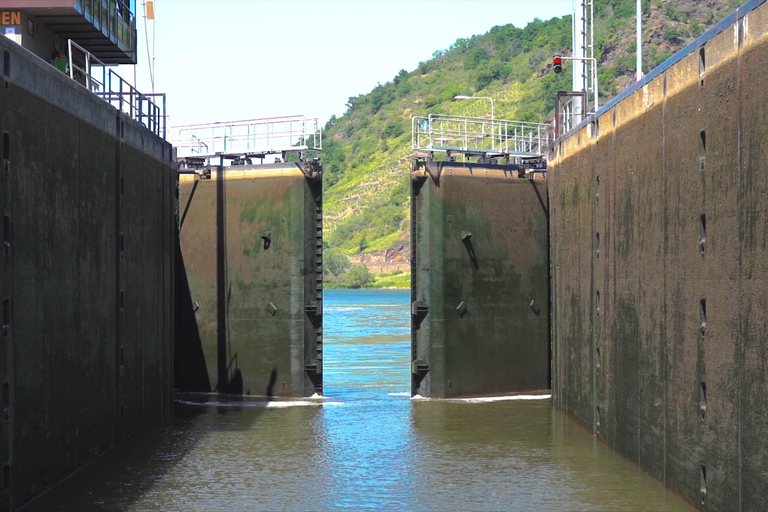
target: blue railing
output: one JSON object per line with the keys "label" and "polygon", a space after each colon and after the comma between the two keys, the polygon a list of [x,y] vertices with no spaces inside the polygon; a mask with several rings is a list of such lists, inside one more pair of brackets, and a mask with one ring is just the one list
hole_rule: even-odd
{"label": "blue railing", "polygon": [[[113,70],[109,70],[105,82],[103,91],[94,93],[143,125],[159,137],[166,138],[166,95],[162,93],[141,93]],[[159,100],[159,104],[155,103]]]}

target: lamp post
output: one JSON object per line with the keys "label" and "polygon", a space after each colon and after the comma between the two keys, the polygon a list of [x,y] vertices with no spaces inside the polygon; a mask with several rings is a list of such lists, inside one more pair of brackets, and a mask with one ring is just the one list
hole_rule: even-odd
{"label": "lamp post", "polygon": [[493,121],[494,117],[494,103],[492,98],[488,97],[481,97],[469,96],[459,95],[454,97],[454,100],[458,100],[481,99],[486,99],[490,101],[491,109],[491,118]]}

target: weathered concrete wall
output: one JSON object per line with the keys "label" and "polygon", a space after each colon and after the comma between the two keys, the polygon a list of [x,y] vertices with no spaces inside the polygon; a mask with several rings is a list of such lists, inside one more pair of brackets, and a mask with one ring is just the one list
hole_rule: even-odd
{"label": "weathered concrete wall", "polygon": [[607,443],[696,504],[710,510],[763,509],[768,463],[767,425],[768,409],[768,249],[768,113],[765,78],[768,68],[768,4],[751,1],[625,95],[601,110],[597,119],[559,142],[550,175],[551,233],[553,280],[553,393],[556,406],[580,419]]}
{"label": "weathered concrete wall", "polygon": [[455,163],[430,163],[412,174],[412,393],[430,397],[462,397],[548,390],[549,386],[549,330],[547,198],[546,180],[518,178],[517,173],[503,167]]}
{"label": "weathered concrete wall", "polygon": [[[200,340],[179,340],[190,346],[202,346],[210,386],[213,390],[226,393],[281,397],[306,396],[322,392],[322,191],[319,172],[310,170],[309,164],[284,163],[249,166],[226,167],[211,173],[211,179],[201,179],[196,175],[182,175],[180,179],[180,202],[183,217],[180,238],[192,303],[195,307]],[[199,368],[193,360],[176,370],[189,382],[200,382]]]}
{"label": "weathered concrete wall", "polygon": [[120,439],[169,410],[171,405],[174,199],[176,174],[172,166],[170,146],[17,45],[0,37],[4,72],[0,80],[0,128],[3,138],[3,168],[0,172],[0,212],[3,217],[3,248],[0,257],[0,290],[3,302],[3,334],[0,346],[0,379],[3,389],[3,416],[0,422],[0,465],[3,469],[2,510],[16,509],[114,445]]}

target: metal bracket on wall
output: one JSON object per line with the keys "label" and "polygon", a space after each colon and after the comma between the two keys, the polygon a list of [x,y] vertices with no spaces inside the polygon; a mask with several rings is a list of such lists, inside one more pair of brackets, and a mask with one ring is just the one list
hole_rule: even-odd
{"label": "metal bracket on wall", "polygon": [[461,301],[457,307],[456,306],[457,313],[458,311],[459,316],[463,318],[466,315],[467,311],[467,307],[465,301]]}
{"label": "metal bracket on wall", "polygon": [[272,235],[271,231],[267,231],[262,234],[260,238],[263,240],[263,249],[267,251],[270,247],[272,242]]}
{"label": "metal bracket on wall", "polygon": [[322,315],[322,302],[318,301],[313,301],[308,304],[306,304],[304,309],[306,313],[315,316]]}
{"label": "metal bracket on wall", "polygon": [[412,316],[422,317],[427,315],[429,311],[429,306],[425,302],[421,301],[417,301],[412,303]]}
{"label": "metal bracket on wall", "polygon": [[423,360],[418,359],[413,361],[412,362],[412,373],[418,375],[423,375],[427,373],[430,367],[429,363]]}
{"label": "metal bracket on wall", "polygon": [[277,311],[277,307],[272,303],[274,302],[269,302],[267,307],[267,311],[271,314],[269,315],[275,316],[275,315]]}
{"label": "metal bracket on wall", "polygon": [[318,158],[313,158],[304,162],[303,161],[302,171],[308,179],[322,180],[322,161]]}
{"label": "metal bracket on wall", "polygon": [[428,164],[433,161],[431,153],[426,157],[420,156],[414,157],[411,161],[411,179],[414,181],[422,181],[426,180],[429,171]]}
{"label": "metal bracket on wall", "polygon": [[305,364],[305,371],[309,373],[320,374],[322,373],[322,365],[319,360],[315,360],[317,361],[314,363]]}

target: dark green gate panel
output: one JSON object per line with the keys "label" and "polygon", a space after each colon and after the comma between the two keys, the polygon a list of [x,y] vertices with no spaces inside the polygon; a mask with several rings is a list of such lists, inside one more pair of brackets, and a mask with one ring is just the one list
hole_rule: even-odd
{"label": "dark green gate panel", "polygon": [[180,182],[180,202],[183,220],[180,239],[192,303],[196,311],[196,320],[211,387],[218,392],[264,396],[295,397],[322,393],[322,205],[320,173],[307,164],[285,163],[224,168],[225,180],[219,180],[220,173],[213,171],[211,179],[201,179],[196,175],[182,175]]}
{"label": "dark green gate panel", "polygon": [[503,167],[455,163],[428,163],[412,174],[412,393],[427,397],[465,397],[543,391],[549,389],[549,267],[546,180],[521,178]]}

